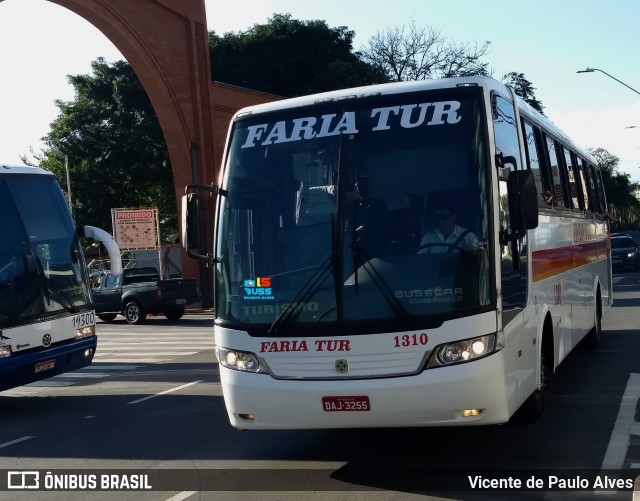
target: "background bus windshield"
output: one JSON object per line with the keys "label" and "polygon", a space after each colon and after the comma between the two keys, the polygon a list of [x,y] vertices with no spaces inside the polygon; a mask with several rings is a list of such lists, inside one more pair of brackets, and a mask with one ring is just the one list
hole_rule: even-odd
{"label": "background bus windshield", "polygon": [[79,307],[91,304],[90,290],[86,286],[86,267],[75,228],[71,222],[63,195],[53,177],[16,175],[0,178],[0,282],[0,329],[23,324],[40,316],[65,311],[77,312]]}
{"label": "background bus windshield", "polygon": [[358,323],[381,326],[418,326],[476,312],[489,303],[489,262],[485,245],[488,235],[485,127],[481,95],[470,88],[372,97],[312,107],[288,109],[242,119],[234,125],[223,182],[218,225],[217,312],[219,322],[261,325],[273,332],[295,324],[297,329],[322,327],[335,322],[352,330]]}

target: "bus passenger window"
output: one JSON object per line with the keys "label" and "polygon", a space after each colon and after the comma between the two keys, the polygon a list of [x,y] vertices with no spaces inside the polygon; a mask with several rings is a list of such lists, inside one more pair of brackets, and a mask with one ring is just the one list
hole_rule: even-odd
{"label": "bus passenger window", "polygon": [[545,165],[541,165],[540,158],[537,151],[540,147],[540,135],[539,130],[535,128],[527,122],[523,121],[523,131],[525,135],[524,142],[526,155],[529,169],[532,171],[538,194],[538,206],[553,205],[553,194],[551,188],[552,184]]}
{"label": "bus passenger window", "polygon": [[562,148],[564,158],[568,183],[571,208],[575,210],[581,209],[580,200],[578,189],[578,180],[576,174],[576,169],[570,151],[563,147]]}
{"label": "bus passenger window", "polygon": [[592,210],[592,204],[589,198],[589,194],[587,176],[583,159],[577,156],[576,157],[576,163],[578,175],[580,179],[580,183],[584,210],[588,211]]}
{"label": "bus passenger window", "polygon": [[597,193],[599,206],[599,212],[604,214],[607,210],[604,188],[600,172],[598,168],[594,168],[593,171],[594,174]]}
{"label": "bus passenger window", "polygon": [[559,207],[568,207],[565,198],[565,194],[562,177],[561,178],[560,163],[558,157],[558,153],[555,142],[552,138],[547,137],[546,139],[549,164],[552,173],[554,192],[553,190],[554,200],[554,204]]}
{"label": "bus passenger window", "polygon": [[595,167],[591,164],[587,164],[587,169],[589,181],[589,189],[590,195],[592,202],[592,212],[597,213],[602,212],[600,205],[599,197],[597,189],[596,180],[596,171]]}

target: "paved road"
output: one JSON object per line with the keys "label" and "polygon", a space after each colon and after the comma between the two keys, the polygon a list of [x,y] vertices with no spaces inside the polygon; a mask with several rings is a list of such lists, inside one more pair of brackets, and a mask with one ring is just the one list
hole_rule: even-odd
{"label": "paved road", "polygon": [[[542,476],[566,472],[575,476],[605,467],[626,475],[640,463],[640,438],[636,418],[640,388],[635,374],[640,374],[640,273],[623,273],[614,275],[615,307],[608,311],[603,321],[605,333],[601,349],[594,351],[578,350],[565,360],[550,383],[545,414],[537,424],[457,429],[315,430],[271,432],[240,432],[229,427],[212,349],[211,316],[187,317],[177,324],[169,324],[164,318],[152,319],[144,326],[98,324],[101,348],[93,370],[79,371],[68,386],[30,387],[0,394],[3,436],[0,440],[0,469],[66,469],[73,472],[100,472],[119,468],[168,473],[161,478],[175,479],[181,469],[196,477],[165,492],[117,493],[27,493],[0,492],[2,500],[139,500],[190,501],[201,500],[286,501],[347,500],[370,501],[441,500],[581,499],[631,500],[631,491],[594,495],[590,492],[486,492],[466,488],[464,492],[416,493],[415,480],[445,478],[446,471],[454,471],[460,480],[468,475],[505,476],[508,469],[537,472]],[[399,467],[401,473],[420,467],[418,477],[405,478],[392,474]],[[161,341],[182,341],[168,349]]]}

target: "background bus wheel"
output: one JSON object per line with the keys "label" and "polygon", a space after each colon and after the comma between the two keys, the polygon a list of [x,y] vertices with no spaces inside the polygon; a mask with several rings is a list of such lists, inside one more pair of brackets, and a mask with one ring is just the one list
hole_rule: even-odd
{"label": "background bus wheel", "polygon": [[143,310],[141,306],[135,301],[131,301],[125,305],[124,314],[126,320],[129,324],[136,325],[142,324],[146,319],[146,314]]}
{"label": "background bus wheel", "polygon": [[114,321],[117,316],[117,314],[108,314],[104,313],[106,314],[101,314],[97,315],[99,319],[103,321],[103,322],[110,323]]}

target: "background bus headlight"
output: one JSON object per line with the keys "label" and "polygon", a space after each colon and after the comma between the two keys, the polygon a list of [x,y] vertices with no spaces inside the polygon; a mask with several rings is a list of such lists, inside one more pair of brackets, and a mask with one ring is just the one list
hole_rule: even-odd
{"label": "background bus headlight", "polygon": [[90,325],[92,326],[86,326],[75,330],[75,339],[77,340],[89,337],[95,335],[95,325]]}
{"label": "background bus headlight", "polygon": [[217,350],[217,355],[220,365],[233,370],[257,373],[266,372],[261,369],[260,364],[256,356],[252,353],[234,350],[218,347]]}
{"label": "background bus headlight", "polygon": [[486,356],[498,350],[499,348],[496,343],[496,338],[495,334],[492,334],[483,336],[441,345],[435,348],[427,364],[427,368],[443,366],[467,362],[475,360]]}

